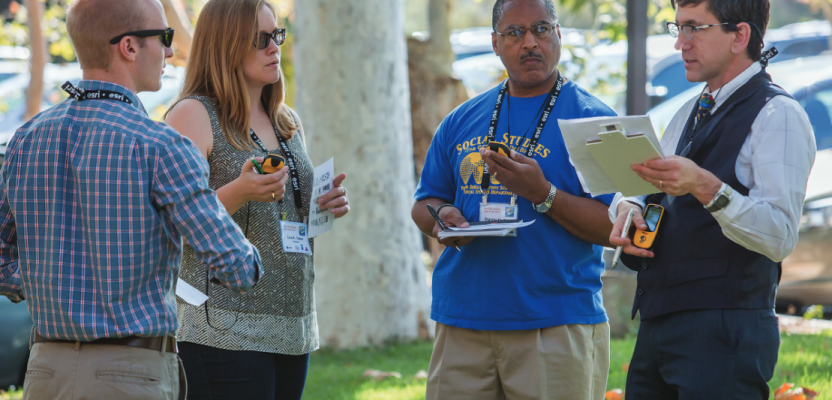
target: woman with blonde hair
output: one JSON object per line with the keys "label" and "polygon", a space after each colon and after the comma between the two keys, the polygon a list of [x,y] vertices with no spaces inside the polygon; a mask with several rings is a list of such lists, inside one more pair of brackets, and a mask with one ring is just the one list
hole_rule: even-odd
{"label": "woman with blonde hair", "polygon": [[[285,39],[285,30],[277,26],[273,5],[264,0],[210,0],[199,15],[180,100],[169,111],[165,122],[195,143],[210,165],[209,185],[216,191],[219,199],[248,238],[259,249],[265,273],[255,289],[240,295],[208,282],[205,267],[194,255],[192,249],[185,247],[180,277],[191,285],[205,290],[210,299],[199,308],[177,299],[179,327],[177,338],[189,385],[188,399],[301,399],[310,353],[319,347],[313,288],[313,239],[307,245],[284,247],[283,242],[287,231],[304,232],[312,194],[313,166],[307,154],[303,130],[297,114],[284,104],[284,81],[280,66],[280,46]],[[337,219],[350,211],[345,189],[341,184],[346,174],[335,177],[333,189],[317,200],[321,208],[330,209]],[[274,172],[262,174],[257,172],[268,153],[283,156],[286,166]]]}

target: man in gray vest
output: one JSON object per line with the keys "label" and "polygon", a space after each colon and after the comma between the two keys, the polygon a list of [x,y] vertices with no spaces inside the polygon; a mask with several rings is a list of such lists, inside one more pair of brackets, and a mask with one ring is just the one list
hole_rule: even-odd
{"label": "man in gray vest", "polygon": [[[675,22],[668,23],[668,30],[677,40],[675,48],[682,51],[687,80],[707,83],[702,95],[687,102],[671,121],[661,141],[665,154],[676,154],[664,160],[654,160],[632,167],[639,175],[664,193],[646,198],[624,198],[618,193],[610,208],[610,217],[615,223],[609,242],[624,247],[624,264],[639,272],[633,313],[640,311],[642,321],[627,378],[626,399],[769,399],[768,382],[772,377],[779,349],[778,321],[773,309],[781,261],[795,248],[807,179],[817,150],[808,116],[792,97],[773,83],[764,69],[770,55],[762,53],[762,40],[769,18],[769,0],[674,0],[677,11]],[[619,238],[627,212],[635,208],[634,227],[647,229],[641,214],[646,202],[665,207],[652,252],[633,246],[631,240]]]}

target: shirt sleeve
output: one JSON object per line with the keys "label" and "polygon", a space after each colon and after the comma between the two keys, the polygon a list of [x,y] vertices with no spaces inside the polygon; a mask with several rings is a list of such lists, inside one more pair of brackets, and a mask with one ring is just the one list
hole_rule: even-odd
{"label": "shirt sleeve", "polygon": [[[784,96],[776,96],[760,112],[752,125],[751,133],[744,144],[737,167],[738,176],[750,176],[749,196],[742,196],[734,190],[731,202],[725,209],[712,213],[720,225],[726,237],[748,249],[766,256],[777,262],[786,258],[797,244],[799,224],[809,175],[816,155],[816,145],[812,128],[807,115],[797,102]],[[748,166],[741,162],[744,155],[751,159]]]}
{"label": "shirt sleeve", "polygon": [[228,214],[224,207],[208,184],[208,176],[209,168],[207,162],[190,140],[177,134],[177,138],[165,146],[161,146],[157,154],[152,194],[155,202],[171,225],[182,235],[184,239],[195,250],[195,256],[207,266],[212,281],[233,290],[242,293],[253,288],[263,274],[260,257],[256,248],[252,246]]}
{"label": "shirt sleeve", "polygon": [[16,224],[11,209],[7,194],[7,169],[5,165],[0,171],[0,294],[5,296],[15,303],[25,300],[22,289],[22,283],[20,279],[17,248]]}
{"label": "shirt sleeve", "polygon": [[456,169],[451,163],[448,157],[448,150],[446,146],[446,131],[448,124],[448,118],[440,124],[429,147],[419,182],[416,189],[414,197],[417,201],[429,198],[438,198],[453,203],[456,196],[456,190],[453,173]]}

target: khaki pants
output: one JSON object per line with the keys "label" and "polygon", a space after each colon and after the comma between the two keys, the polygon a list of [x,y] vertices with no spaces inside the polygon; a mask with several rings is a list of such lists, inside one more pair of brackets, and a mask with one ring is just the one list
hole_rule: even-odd
{"label": "khaki pants", "polygon": [[49,400],[53,399],[70,400],[158,400],[177,400],[180,395],[180,375],[182,379],[182,386],[186,385],[177,354],[134,347],[96,344],[54,343],[36,343],[32,346],[27,368],[23,391],[23,400]]}
{"label": "khaki pants", "polygon": [[608,322],[592,325],[565,325],[534,330],[492,331],[473,330],[448,326],[437,322],[435,344],[430,364],[426,400],[524,400],[529,399],[600,400],[604,398],[610,361],[610,330]]}

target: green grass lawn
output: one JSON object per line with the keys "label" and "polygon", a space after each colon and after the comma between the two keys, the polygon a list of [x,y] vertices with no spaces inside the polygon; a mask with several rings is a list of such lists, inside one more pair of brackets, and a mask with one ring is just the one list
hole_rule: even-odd
{"label": "green grass lawn", "polygon": [[[384,348],[369,348],[337,352],[330,350],[315,351],[312,355],[304,400],[407,400],[424,399],[426,381],[413,378],[418,371],[428,369],[432,342],[392,343]],[[821,392],[815,400],[832,400],[832,330],[821,335],[783,335],[777,369],[769,386],[776,388],[786,381]],[[611,341],[611,364],[607,389],[619,388],[625,389],[626,373],[622,367],[629,362],[635,343],[635,338]],[[368,369],[399,372],[403,377],[399,379],[392,378],[381,381],[374,381],[361,376]],[[0,400],[20,398],[20,390],[10,395],[0,393]]]}
{"label": "green grass lawn", "polygon": [[[426,381],[412,378],[419,371],[428,369],[432,344],[424,342],[392,344],[383,348],[372,348],[337,352],[330,350],[323,350],[312,353],[304,400],[407,400],[424,399]],[[776,388],[786,381],[821,392],[815,400],[832,400],[832,331],[821,335],[783,335],[777,369],[769,386]],[[622,367],[629,362],[635,343],[635,338],[611,341],[611,359],[608,389],[618,388],[625,389],[626,373]],[[390,378],[379,382],[361,377],[366,369],[400,372],[403,379]]]}

